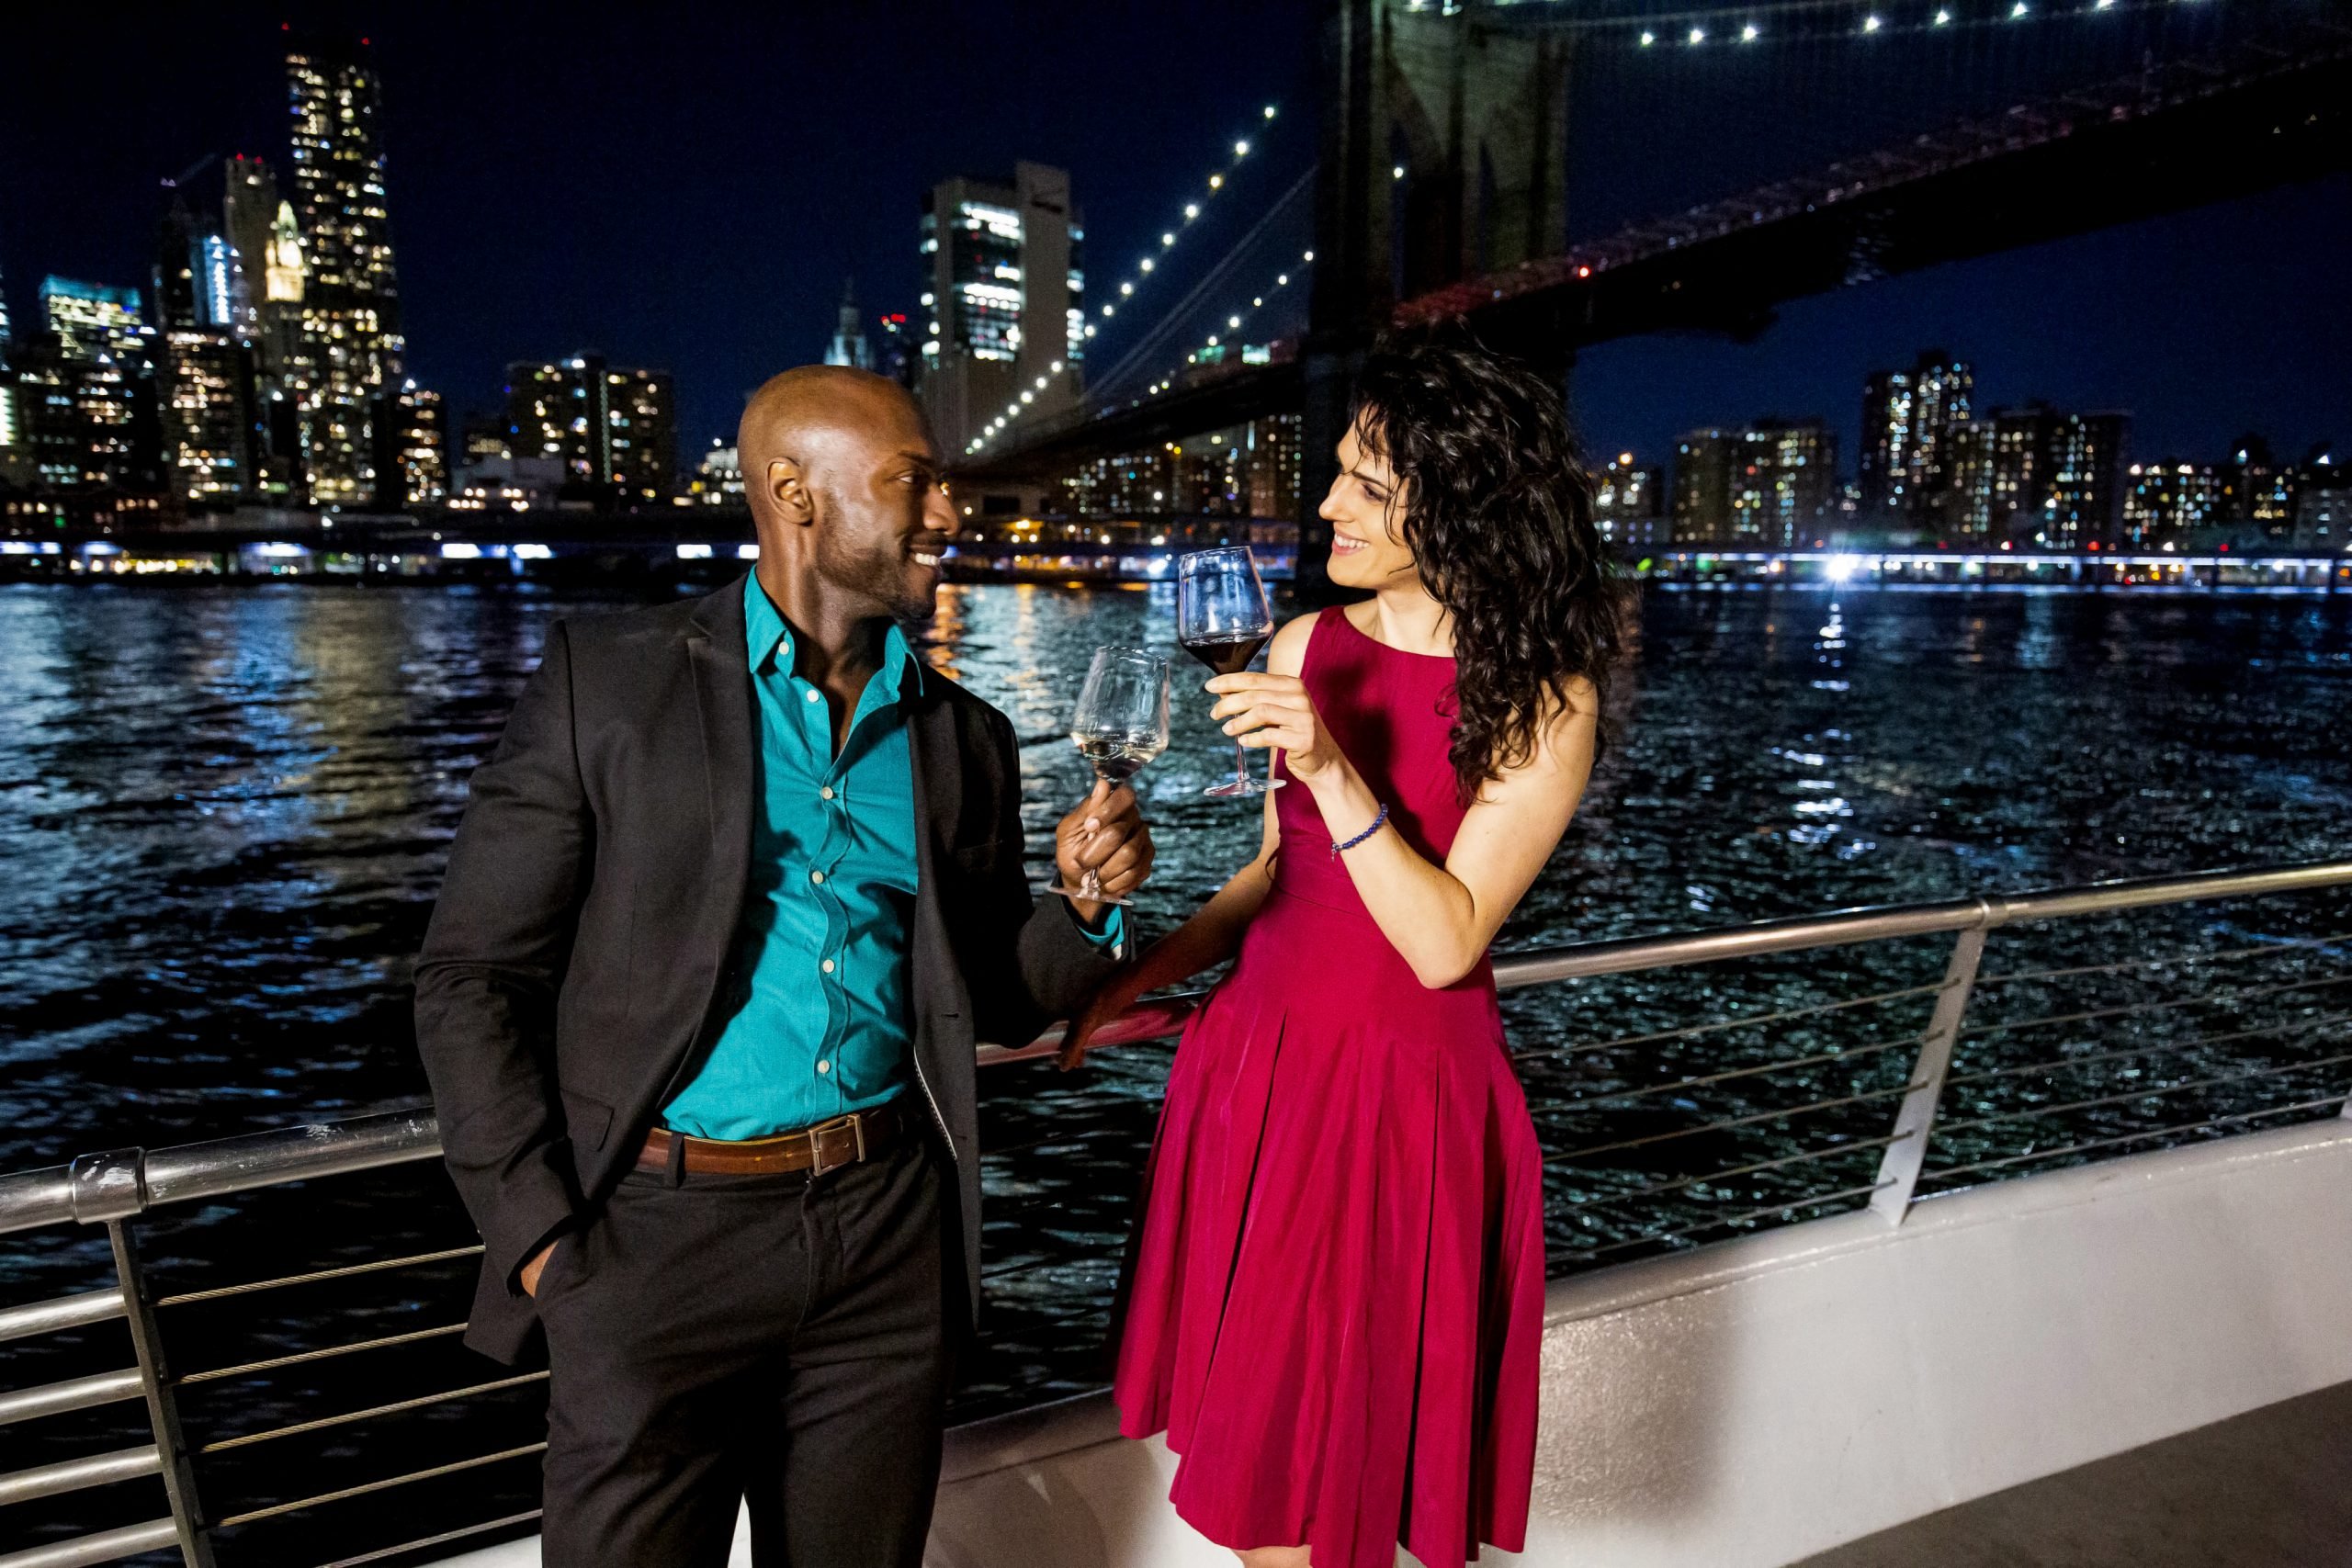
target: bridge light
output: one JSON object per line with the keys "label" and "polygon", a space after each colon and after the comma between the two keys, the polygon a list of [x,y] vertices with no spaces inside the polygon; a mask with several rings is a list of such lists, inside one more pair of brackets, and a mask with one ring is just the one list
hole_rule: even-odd
{"label": "bridge light", "polygon": [[1120,292],[1123,297],[1131,296],[1134,291],[1134,284],[1130,281],[1123,281],[1120,287]]}
{"label": "bridge light", "polygon": [[1184,209],[1185,218],[1189,220],[1198,218],[1200,209],[1197,204],[1187,204]]}
{"label": "bridge light", "polygon": [[1591,275],[1591,267],[1588,265],[1579,265],[1577,270],[1577,276],[1580,278],[1589,278]]}
{"label": "bridge light", "polygon": [[1162,236],[1163,247],[1170,247],[1173,245],[1176,237],[1173,232],[1164,232]]}
{"label": "bridge light", "polygon": [[2009,14],[2012,19],[2021,18],[2029,15],[2029,8],[2024,0],[2017,0]]}
{"label": "bridge light", "polygon": [[1252,304],[1254,308],[1262,308],[1263,302],[1261,295],[1261,297],[1253,297]]}
{"label": "bridge light", "polygon": [[1236,158],[1246,157],[1250,151],[1250,143],[1245,140],[1236,141],[1234,149]]}
{"label": "bridge light", "polygon": [[1036,389],[1045,389],[1048,384],[1048,377],[1042,376],[1036,378],[1035,385]]}
{"label": "bridge light", "polygon": [[1268,105],[1263,109],[1263,118],[1268,120],[1275,118],[1277,111],[1275,106]]}
{"label": "bridge light", "polygon": [[1219,189],[1224,182],[1224,177],[1222,174],[1211,174],[1208,181],[1209,188],[1213,191]]}
{"label": "bridge light", "polygon": [[[1951,19],[1949,10],[1939,10],[1934,19],[1934,25],[1939,26],[1949,25]],[[2111,4],[2113,0],[2103,0],[2103,4]]]}
{"label": "bridge light", "polygon": [[1146,257],[1139,264],[1139,270],[1145,273],[1148,273],[1154,269],[1156,264],[1152,258]]}
{"label": "bridge light", "polygon": [[1866,33],[1874,33],[1880,29],[1883,24],[1881,18],[1874,14],[1865,17],[1862,26],[1862,30]]}
{"label": "bridge light", "polygon": [[1035,392],[1029,389],[1023,389],[1020,395],[1020,401],[1024,404],[1033,402],[1035,399]]}
{"label": "bridge light", "polygon": [[1285,287],[1287,283],[1287,274],[1278,275],[1277,281],[1277,287]]}
{"label": "bridge light", "polygon": [[1063,362],[1057,359],[1050,362],[1049,370],[1052,374],[1060,374],[1064,367]]}
{"label": "bridge light", "polygon": [[1105,304],[1102,309],[1102,313],[1106,319],[1115,315],[1115,307],[1110,304]]}
{"label": "bridge light", "polygon": [[1639,41],[1641,46],[1645,47],[1652,46],[1655,42],[1656,34],[1646,30],[1640,34]]}
{"label": "bridge light", "polygon": [[1750,23],[1744,26],[1741,34],[1742,41],[1751,42],[1756,40],[1759,35],[1759,30],[1755,24]]}
{"label": "bridge light", "polygon": [[1303,252],[1303,260],[1308,263],[1312,263],[1315,258],[1315,253],[1310,249]]}
{"label": "bridge light", "polygon": [[1090,339],[1097,335],[1097,327],[1091,323],[1085,327],[1083,335]]}
{"label": "bridge light", "polygon": [[1400,164],[1392,166],[1392,179],[1400,180],[1405,176],[1406,167]]}
{"label": "bridge light", "polygon": [[1688,42],[1692,45],[1698,45],[1703,42],[1706,36],[1703,28],[1694,26],[1690,30],[1688,37]]}

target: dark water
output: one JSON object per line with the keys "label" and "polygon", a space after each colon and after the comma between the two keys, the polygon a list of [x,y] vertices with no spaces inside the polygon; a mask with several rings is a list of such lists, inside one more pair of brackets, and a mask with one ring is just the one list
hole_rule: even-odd
{"label": "dark water", "polygon": [[[404,1102],[421,1096],[404,987],[465,787],[553,617],[612,606],[524,590],[107,587],[0,590],[0,1172],[122,1145],[161,1145]],[[1560,852],[1503,937],[1507,948],[1643,934],[1846,906],[2346,854],[2352,845],[2345,719],[2352,694],[2352,598],[1757,591],[1653,593],[1619,698],[1623,731]],[[1514,992],[1509,1026],[1548,1153],[1555,1269],[1566,1270],[1860,1201],[1950,939]],[[1987,971],[2093,970],[1984,986],[1924,1190],[2135,1146],[2141,1134],[2313,1102],[2348,1080],[2352,902],[2311,894],[1996,934]],[[1116,1254],[1169,1051],[1105,1052],[1083,1076],[1015,1066],[985,1081],[991,1310],[958,1407],[978,1415],[1096,1383]],[[1024,738],[1024,806],[1034,841],[1084,785],[1085,768],[1062,735],[1080,673],[1101,642],[1173,643],[1169,592],[986,587],[946,594],[934,660],[1008,711]],[[434,1169],[384,1171],[169,1215],[141,1228],[166,1290],[191,1289],[471,1240]],[[200,1474],[213,1516],[537,1439],[529,1388],[207,1457]],[[462,1261],[167,1310],[166,1335],[183,1371],[447,1325],[462,1313]],[[187,1391],[187,1421],[198,1442],[486,1380],[492,1371],[442,1337]],[[1138,780],[1161,847],[1142,919],[1168,922],[1213,890],[1255,847],[1255,811],[1197,795],[1231,757],[1195,701],[1181,697],[1176,744]],[[306,1562],[531,1504],[528,1457],[223,1535],[223,1562]],[[88,1234],[13,1237],[0,1259],[0,1302],[33,1300],[96,1283],[105,1251]],[[140,1439],[130,1405],[0,1431],[0,1467]],[[0,1544],[155,1513],[154,1483],[141,1482],[0,1517]],[[123,1362],[119,1329],[10,1348],[5,1387]]]}

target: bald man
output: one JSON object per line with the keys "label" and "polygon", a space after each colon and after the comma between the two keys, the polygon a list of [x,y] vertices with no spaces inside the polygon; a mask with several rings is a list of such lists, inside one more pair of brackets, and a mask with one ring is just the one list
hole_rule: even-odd
{"label": "bald man", "polygon": [[[745,1498],[757,1563],[817,1568],[911,1568],[920,1562],[936,1483],[951,1347],[978,1302],[979,1246],[975,1041],[1023,1042],[1083,1002],[1127,956],[1116,906],[1034,897],[1023,873],[1017,745],[1006,717],[924,664],[903,627],[929,615],[955,517],[923,420],[899,387],[862,371],[808,367],[767,382],[745,412],[738,445],[760,551],[755,572],[703,600],[557,623],[495,753],[479,769],[415,974],[418,1039],[439,1111],[447,1167],[485,1242],[467,1344],[512,1362],[543,1332],[550,1371],[542,1556],[551,1565],[723,1564]],[[1055,856],[1065,886],[1092,869],[1114,895],[1141,885],[1153,855],[1132,794],[1097,789],[1059,822]]]}

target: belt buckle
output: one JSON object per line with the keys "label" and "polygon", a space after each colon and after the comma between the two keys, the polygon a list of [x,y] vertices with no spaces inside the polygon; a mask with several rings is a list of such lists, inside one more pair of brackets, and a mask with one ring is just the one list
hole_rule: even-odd
{"label": "belt buckle", "polygon": [[[809,1143],[812,1176],[820,1176],[832,1169],[865,1161],[866,1155],[863,1119],[858,1113],[851,1112],[811,1126],[806,1134]],[[846,1122],[854,1136],[854,1153],[843,1160],[829,1163],[824,1153],[822,1135],[840,1127]]]}

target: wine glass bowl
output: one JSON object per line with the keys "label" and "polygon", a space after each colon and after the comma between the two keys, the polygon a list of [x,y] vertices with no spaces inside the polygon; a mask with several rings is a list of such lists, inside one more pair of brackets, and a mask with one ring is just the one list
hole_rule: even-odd
{"label": "wine glass bowl", "polygon": [[[1244,671],[1273,634],[1272,609],[1252,555],[1246,547],[1223,547],[1183,554],[1177,562],[1178,639],[1186,651],[1219,676]],[[1272,779],[1261,785],[1248,773],[1245,747],[1237,739],[1234,775],[1202,793],[1212,797],[1254,796],[1281,786],[1283,781]]]}
{"label": "wine glass bowl", "polygon": [[[1167,660],[1142,649],[1106,646],[1094,651],[1072,721],[1071,739],[1092,767],[1097,779],[1114,785],[1125,782],[1166,749],[1169,739],[1170,665]],[[1131,901],[1102,889],[1097,871],[1089,867],[1075,888],[1057,883],[1048,890],[1076,899],[1123,905]]]}

